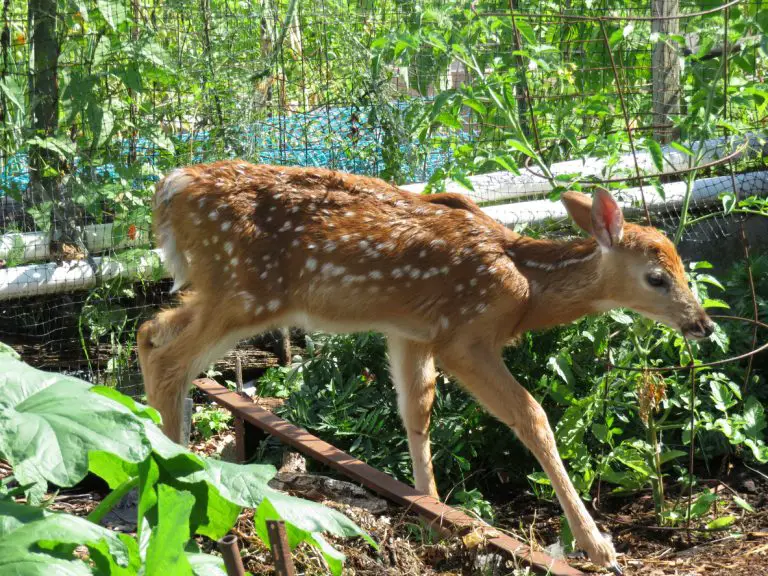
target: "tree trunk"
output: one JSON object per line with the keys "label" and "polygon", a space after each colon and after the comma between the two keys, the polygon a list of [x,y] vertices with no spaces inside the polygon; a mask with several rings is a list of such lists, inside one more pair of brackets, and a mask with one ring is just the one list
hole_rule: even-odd
{"label": "tree trunk", "polygon": [[[58,126],[58,63],[59,49],[56,32],[58,16],[57,11],[57,0],[29,0],[28,9],[28,25],[32,58],[29,77],[30,108],[32,113],[31,127],[34,134],[41,138],[53,137]],[[28,207],[47,201],[52,201],[56,197],[62,163],[58,153],[38,146],[31,146],[29,152],[30,174],[30,183],[27,197]]]}
{"label": "tree trunk", "polygon": [[[661,33],[662,37],[653,48],[652,61],[653,89],[653,111],[654,139],[659,143],[664,144],[677,139],[679,135],[673,124],[675,116],[680,114],[680,67],[678,57],[675,50],[666,42],[664,36],[679,33],[679,19],[654,19],[652,23],[652,33]],[[652,0],[652,17],[661,18],[678,15],[679,9],[679,0]]]}

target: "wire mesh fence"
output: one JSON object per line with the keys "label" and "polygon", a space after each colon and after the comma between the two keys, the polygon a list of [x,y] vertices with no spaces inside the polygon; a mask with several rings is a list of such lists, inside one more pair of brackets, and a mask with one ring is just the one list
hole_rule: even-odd
{"label": "wire mesh fence", "polygon": [[415,191],[450,189],[469,195],[500,221],[521,230],[564,232],[564,213],[554,198],[561,189],[599,184],[613,188],[631,219],[654,222],[679,240],[706,243],[736,233],[740,219],[766,210],[758,201],[768,189],[763,133],[766,119],[766,18],[762,0],[724,3],[653,0],[628,2],[539,1],[517,6],[515,2],[301,1],[162,0],[36,1],[3,3],[0,45],[0,260],[0,339],[22,348],[32,363],[133,386],[137,380],[132,343],[136,325],[169,299],[162,265],[152,249],[150,202],[153,182],[174,166],[234,157],[262,163],[326,167],[380,177]]}

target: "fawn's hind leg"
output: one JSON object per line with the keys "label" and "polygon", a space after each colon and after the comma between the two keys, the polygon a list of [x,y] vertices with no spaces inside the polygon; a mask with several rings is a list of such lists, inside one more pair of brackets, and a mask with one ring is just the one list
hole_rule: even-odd
{"label": "fawn's hind leg", "polygon": [[431,349],[426,345],[399,337],[389,336],[388,343],[390,362],[390,370],[395,387],[397,391],[399,411],[406,429],[413,470],[415,488],[434,497],[438,497],[432,464],[429,431],[430,416],[435,394],[435,383],[436,373]]}

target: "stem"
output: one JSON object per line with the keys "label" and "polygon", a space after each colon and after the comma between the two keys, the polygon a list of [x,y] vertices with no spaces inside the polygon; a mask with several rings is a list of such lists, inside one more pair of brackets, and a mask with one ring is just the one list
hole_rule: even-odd
{"label": "stem", "polygon": [[684,230],[688,224],[687,217],[692,196],[693,186],[695,179],[696,171],[689,173],[686,178],[686,191],[681,212],[679,225],[675,233],[674,239],[673,241],[675,245],[679,244]]}
{"label": "stem", "polygon": [[647,432],[647,438],[653,449],[653,462],[656,478],[651,480],[656,515],[659,523],[663,523],[663,514],[665,509],[664,490],[661,468],[660,447],[658,442],[653,411],[652,409],[648,415]]}
{"label": "stem", "polygon": [[139,484],[139,476],[134,476],[124,482],[109,494],[105,498],[87,517],[88,520],[96,524],[100,523],[106,514],[113,509],[128,492]]}

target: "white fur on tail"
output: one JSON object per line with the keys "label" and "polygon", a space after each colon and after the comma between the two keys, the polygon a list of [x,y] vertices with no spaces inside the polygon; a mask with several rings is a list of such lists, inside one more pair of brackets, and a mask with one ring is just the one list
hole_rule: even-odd
{"label": "white fur on tail", "polygon": [[[188,281],[189,262],[183,252],[178,248],[174,232],[170,222],[165,222],[158,228],[158,245],[162,253],[161,258],[165,267],[174,279],[174,283],[169,293],[175,293],[185,285]],[[156,209],[162,205],[168,205],[173,197],[193,182],[193,177],[187,174],[182,167],[172,172],[158,184],[155,197],[155,205]]]}

